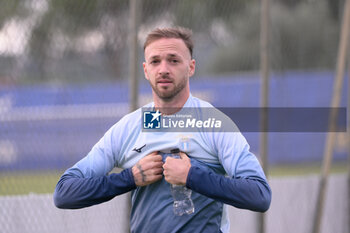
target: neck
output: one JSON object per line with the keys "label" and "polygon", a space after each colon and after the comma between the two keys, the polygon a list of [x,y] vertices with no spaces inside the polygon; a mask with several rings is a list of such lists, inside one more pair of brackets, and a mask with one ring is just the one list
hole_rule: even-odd
{"label": "neck", "polygon": [[156,109],[160,109],[160,110],[163,114],[170,115],[175,113],[179,111],[185,104],[189,97],[190,93],[188,92],[179,93],[178,95],[173,98],[168,100],[160,98],[153,92],[153,96],[155,107]]}

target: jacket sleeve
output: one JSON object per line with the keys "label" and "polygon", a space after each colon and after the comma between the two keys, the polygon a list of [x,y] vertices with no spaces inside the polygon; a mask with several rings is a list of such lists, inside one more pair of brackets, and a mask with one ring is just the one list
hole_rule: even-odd
{"label": "jacket sleeve", "polygon": [[265,212],[269,208],[271,200],[271,190],[268,184],[267,180],[258,160],[254,154],[250,152],[250,147],[243,135],[239,132],[224,132],[222,133],[212,134],[209,142],[212,146],[213,153],[217,153],[220,162],[227,175],[225,176],[217,173],[211,170],[205,169],[194,164],[190,169],[186,185],[193,190],[214,199],[236,207],[261,212]]}
{"label": "jacket sleeve", "polygon": [[121,147],[123,144],[122,138],[125,138],[125,130],[120,128],[122,124],[119,122],[105,133],[105,134],[86,156],[79,161],[65,172],[57,183],[54,194],[54,203],[58,208],[71,209],[81,208],[90,206],[110,200],[117,195],[125,193],[135,188],[136,188],[131,168],[127,168],[120,173],[115,173],[109,174],[112,169],[117,166],[122,154]]}
{"label": "jacket sleeve", "polygon": [[264,212],[269,208],[271,200],[271,191],[266,181],[257,177],[245,177],[247,178],[239,177],[233,178],[227,177],[197,166],[192,166],[190,169],[186,185],[189,188],[197,192],[221,202],[237,207],[237,208],[248,209],[253,211]]}
{"label": "jacket sleeve", "polygon": [[121,173],[107,175],[98,177],[84,178],[74,173],[74,169],[69,169],[60,179],[57,184],[54,194],[54,202],[56,207],[64,209],[74,209],[86,207],[98,204],[110,200],[116,196],[130,191],[136,187],[131,170],[131,168],[123,170]]}

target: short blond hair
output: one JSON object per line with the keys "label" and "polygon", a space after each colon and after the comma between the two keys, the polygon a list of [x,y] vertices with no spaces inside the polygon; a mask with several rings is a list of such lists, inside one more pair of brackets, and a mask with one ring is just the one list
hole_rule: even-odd
{"label": "short blond hair", "polygon": [[186,28],[180,27],[169,27],[167,28],[157,28],[151,31],[147,36],[144,45],[144,52],[148,45],[157,40],[164,38],[173,38],[182,39],[189,51],[192,58],[193,51],[193,47],[192,34],[192,30]]}

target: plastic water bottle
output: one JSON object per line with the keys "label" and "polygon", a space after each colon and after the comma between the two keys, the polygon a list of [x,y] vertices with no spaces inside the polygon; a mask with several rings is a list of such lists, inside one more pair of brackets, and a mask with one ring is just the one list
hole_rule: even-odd
{"label": "plastic water bottle", "polygon": [[[180,185],[176,185],[172,184],[171,187],[171,191],[173,198],[174,202],[173,203],[173,208],[174,214],[178,216],[182,216],[184,214],[190,214],[194,213],[194,206],[193,202],[191,198],[192,190],[188,189],[186,186]],[[172,149],[171,152],[170,156],[174,158],[180,159],[180,154],[179,156],[180,150],[178,149]]]}

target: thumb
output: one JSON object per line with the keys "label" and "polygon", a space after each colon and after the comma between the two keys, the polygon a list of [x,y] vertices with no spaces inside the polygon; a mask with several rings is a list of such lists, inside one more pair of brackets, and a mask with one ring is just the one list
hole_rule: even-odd
{"label": "thumb", "polygon": [[181,159],[189,159],[189,158],[186,153],[182,152],[179,153]]}

